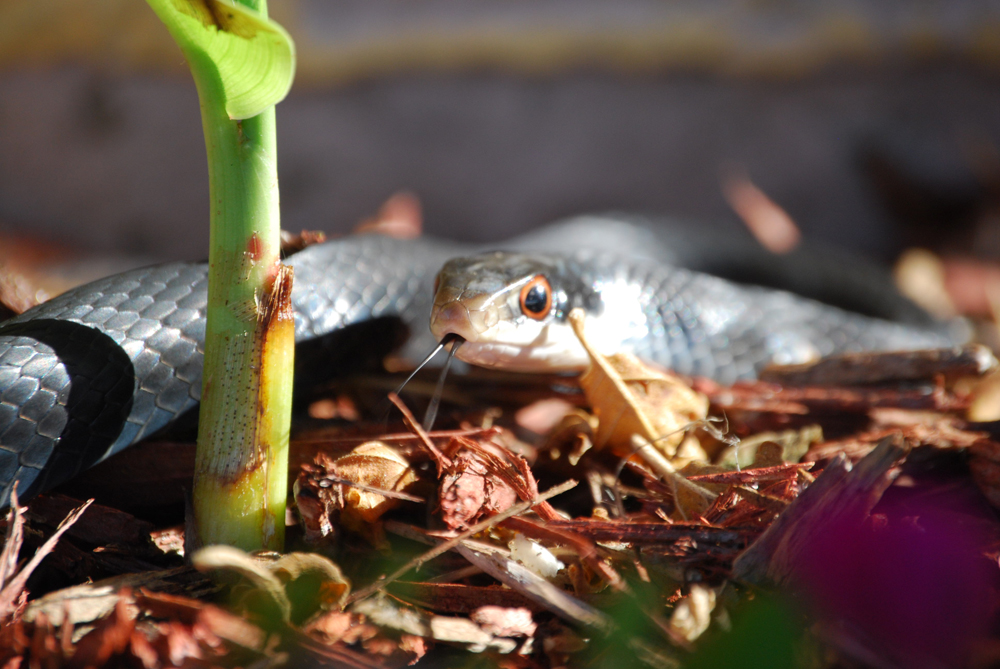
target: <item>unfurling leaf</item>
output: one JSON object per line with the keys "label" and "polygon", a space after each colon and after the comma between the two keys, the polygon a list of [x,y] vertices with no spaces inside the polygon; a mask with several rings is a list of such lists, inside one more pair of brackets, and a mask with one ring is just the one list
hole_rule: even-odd
{"label": "unfurling leaf", "polygon": [[221,89],[227,114],[234,120],[250,118],[281,101],[288,93],[294,76],[296,55],[293,40],[279,24],[232,0],[147,0],[181,47],[189,61],[199,86],[210,85]]}

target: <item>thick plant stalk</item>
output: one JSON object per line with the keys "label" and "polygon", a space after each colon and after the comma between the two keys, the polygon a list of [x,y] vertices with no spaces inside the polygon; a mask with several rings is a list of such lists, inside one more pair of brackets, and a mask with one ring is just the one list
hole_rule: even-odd
{"label": "thick plant stalk", "polygon": [[[206,358],[196,460],[193,502],[195,527],[200,545],[228,544],[247,550],[283,548],[285,509],[287,494],[287,452],[289,435],[294,347],[294,323],[290,301],[292,274],[291,267],[281,266],[269,293],[260,305],[256,318],[248,323],[237,318],[227,323],[229,313],[218,319],[224,323],[213,333],[210,319],[206,336]],[[214,350],[208,345],[215,338]]]}
{"label": "thick plant stalk", "polygon": [[[203,382],[193,496],[194,523],[187,541],[194,546],[225,542],[246,550],[283,549],[294,332],[290,302],[292,273],[279,259],[280,231],[277,182],[274,104],[288,89],[276,76],[285,75],[290,86],[289,55],[294,69],[294,53],[286,34],[266,18],[266,0],[240,0],[256,14],[226,0],[147,0],[174,35],[189,61],[198,90],[208,158],[211,203],[208,301]],[[269,78],[268,69],[279,73]]]}
{"label": "thick plant stalk", "polygon": [[[246,550],[283,548],[287,476],[287,450],[290,415],[290,379],[282,384],[279,377],[291,375],[290,352],[276,352],[283,338],[293,351],[295,333],[284,333],[290,320],[279,316],[282,310],[274,293],[290,298],[290,291],[278,290],[280,229],[276,167],[275,116],[274,107],[244,121],[231,121],[220,101],[212,98],[214,87],[203,85],[197,78],[208,157],[211,201],[208,307],[203,380],[193,496],[195,525],[200,544],[230,544]],[[275,406],[264,402],[275,399],[274,385],[287,390],[289,398]]]}

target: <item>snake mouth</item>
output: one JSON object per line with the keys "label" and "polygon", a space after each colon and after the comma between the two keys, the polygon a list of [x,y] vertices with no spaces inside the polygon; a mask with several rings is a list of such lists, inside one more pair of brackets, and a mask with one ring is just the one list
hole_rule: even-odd
{"label": "snake mouth", "polygon": [[433,307],[430,326],[432,333],[439,342],[444,342],[449,337],[459,337],[465,340],[454,356],[469,364],[487,368],[500,368],[511,371],[528,372],[580,371],[586,367],[586,355],[568,327],[534,321],[519,324],[506,319],[497,318],[491,322],[490,311],[471,309],[467,300],[440,301]]}
{"label": "snake mouth", "polygon": [[499,311],[496,306],[481,298],[457,300],[437,301],[431,311],[430,328],[433,335],[440,341],[449,334],[455,334],[470,342],[489,340],[491,331],[495,329],[500,321]]}
{"label": "snake mouth", "polygon": [[474,365],[485,367],[509,367],[512,361],[519,359],[524,353],[522,346],[498,341],[504,329],[496,307],[490,304],[475,304],[473,300],[463,299],[457,300],[439,301],[433,306],[430,322],[431,332],[440,343],[451,337],[459,337],[465,342],[455,355],[460,359]]}

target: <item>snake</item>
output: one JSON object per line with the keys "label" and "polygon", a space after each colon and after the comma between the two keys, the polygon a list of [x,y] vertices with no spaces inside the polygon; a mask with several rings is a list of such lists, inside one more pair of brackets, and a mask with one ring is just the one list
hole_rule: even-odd
{"label": "snake", "polygon": [[[753,378],[766,363],[795,362],[844,351],[954,346],[963,337],[894,294],[886,276],[870,266],[831,252],[796,252],[777,259],[735,229],[726,234],[699,235],[684,226],[623,215],[593,215],[569,219],[488,247],[426,238],[406,240],[377,235],[349,236],[306,248],[286,260],[294,269],[293,304],[297,347],[311,372],[329,372],[316,356],[340,352],[340,358],[352,356],[350,339],[339,336],[365,324],[400,324],[409,335],[401,354],[420,357],[450,333],[466,339],[457,356],[473,364],[524,371],[581,369],[586,360],[566,321],[571,308],[586,311],[588,335],[604,351],[625,350],[682,374],[706,376],[723,383]],[[207,296],[207,263],[173,262],[120,273],[77,287],[0,324],[0,503],[7,505],[15,481],[22,499],[45,491],[161,429],[196,407],[200,399]],[[819,301],[832,283],[849,310]],[[806,297],[772,287],[796,283]]]}

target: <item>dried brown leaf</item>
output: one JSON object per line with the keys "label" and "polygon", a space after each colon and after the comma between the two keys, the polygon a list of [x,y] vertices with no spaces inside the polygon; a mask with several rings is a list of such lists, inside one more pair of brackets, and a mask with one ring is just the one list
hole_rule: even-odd
{"label": "dried brown leaf", "polygon": [[387,511],[399,505],[400,500],[385,495],[374,490],[401,492],[411,485],[417,478],[408,461],[389,445],[378,441],[361,444],[349,454],[337,459],[333,465],[331,473],[341,478],[363,486],[341,486],[344,502],[343,520],[348,527],[372,523]]}
{"label": "dried brown leaf", "polygon": [[630,354],[602,355],[587,341],[584,329],[585,316],[582,311],[574,310],[569,317],[575,332],[591,358],[591,365],[578,381],[600,421],[595,441],[596,446],[601,447],[607,444],[620,453],[631,453],[633,434],[641,436],[668,456],[672,456],[684,437],[684,431],[691,424],[706,418],[709,406],[707,397],[693,390],[676,376],[650,368]]}

